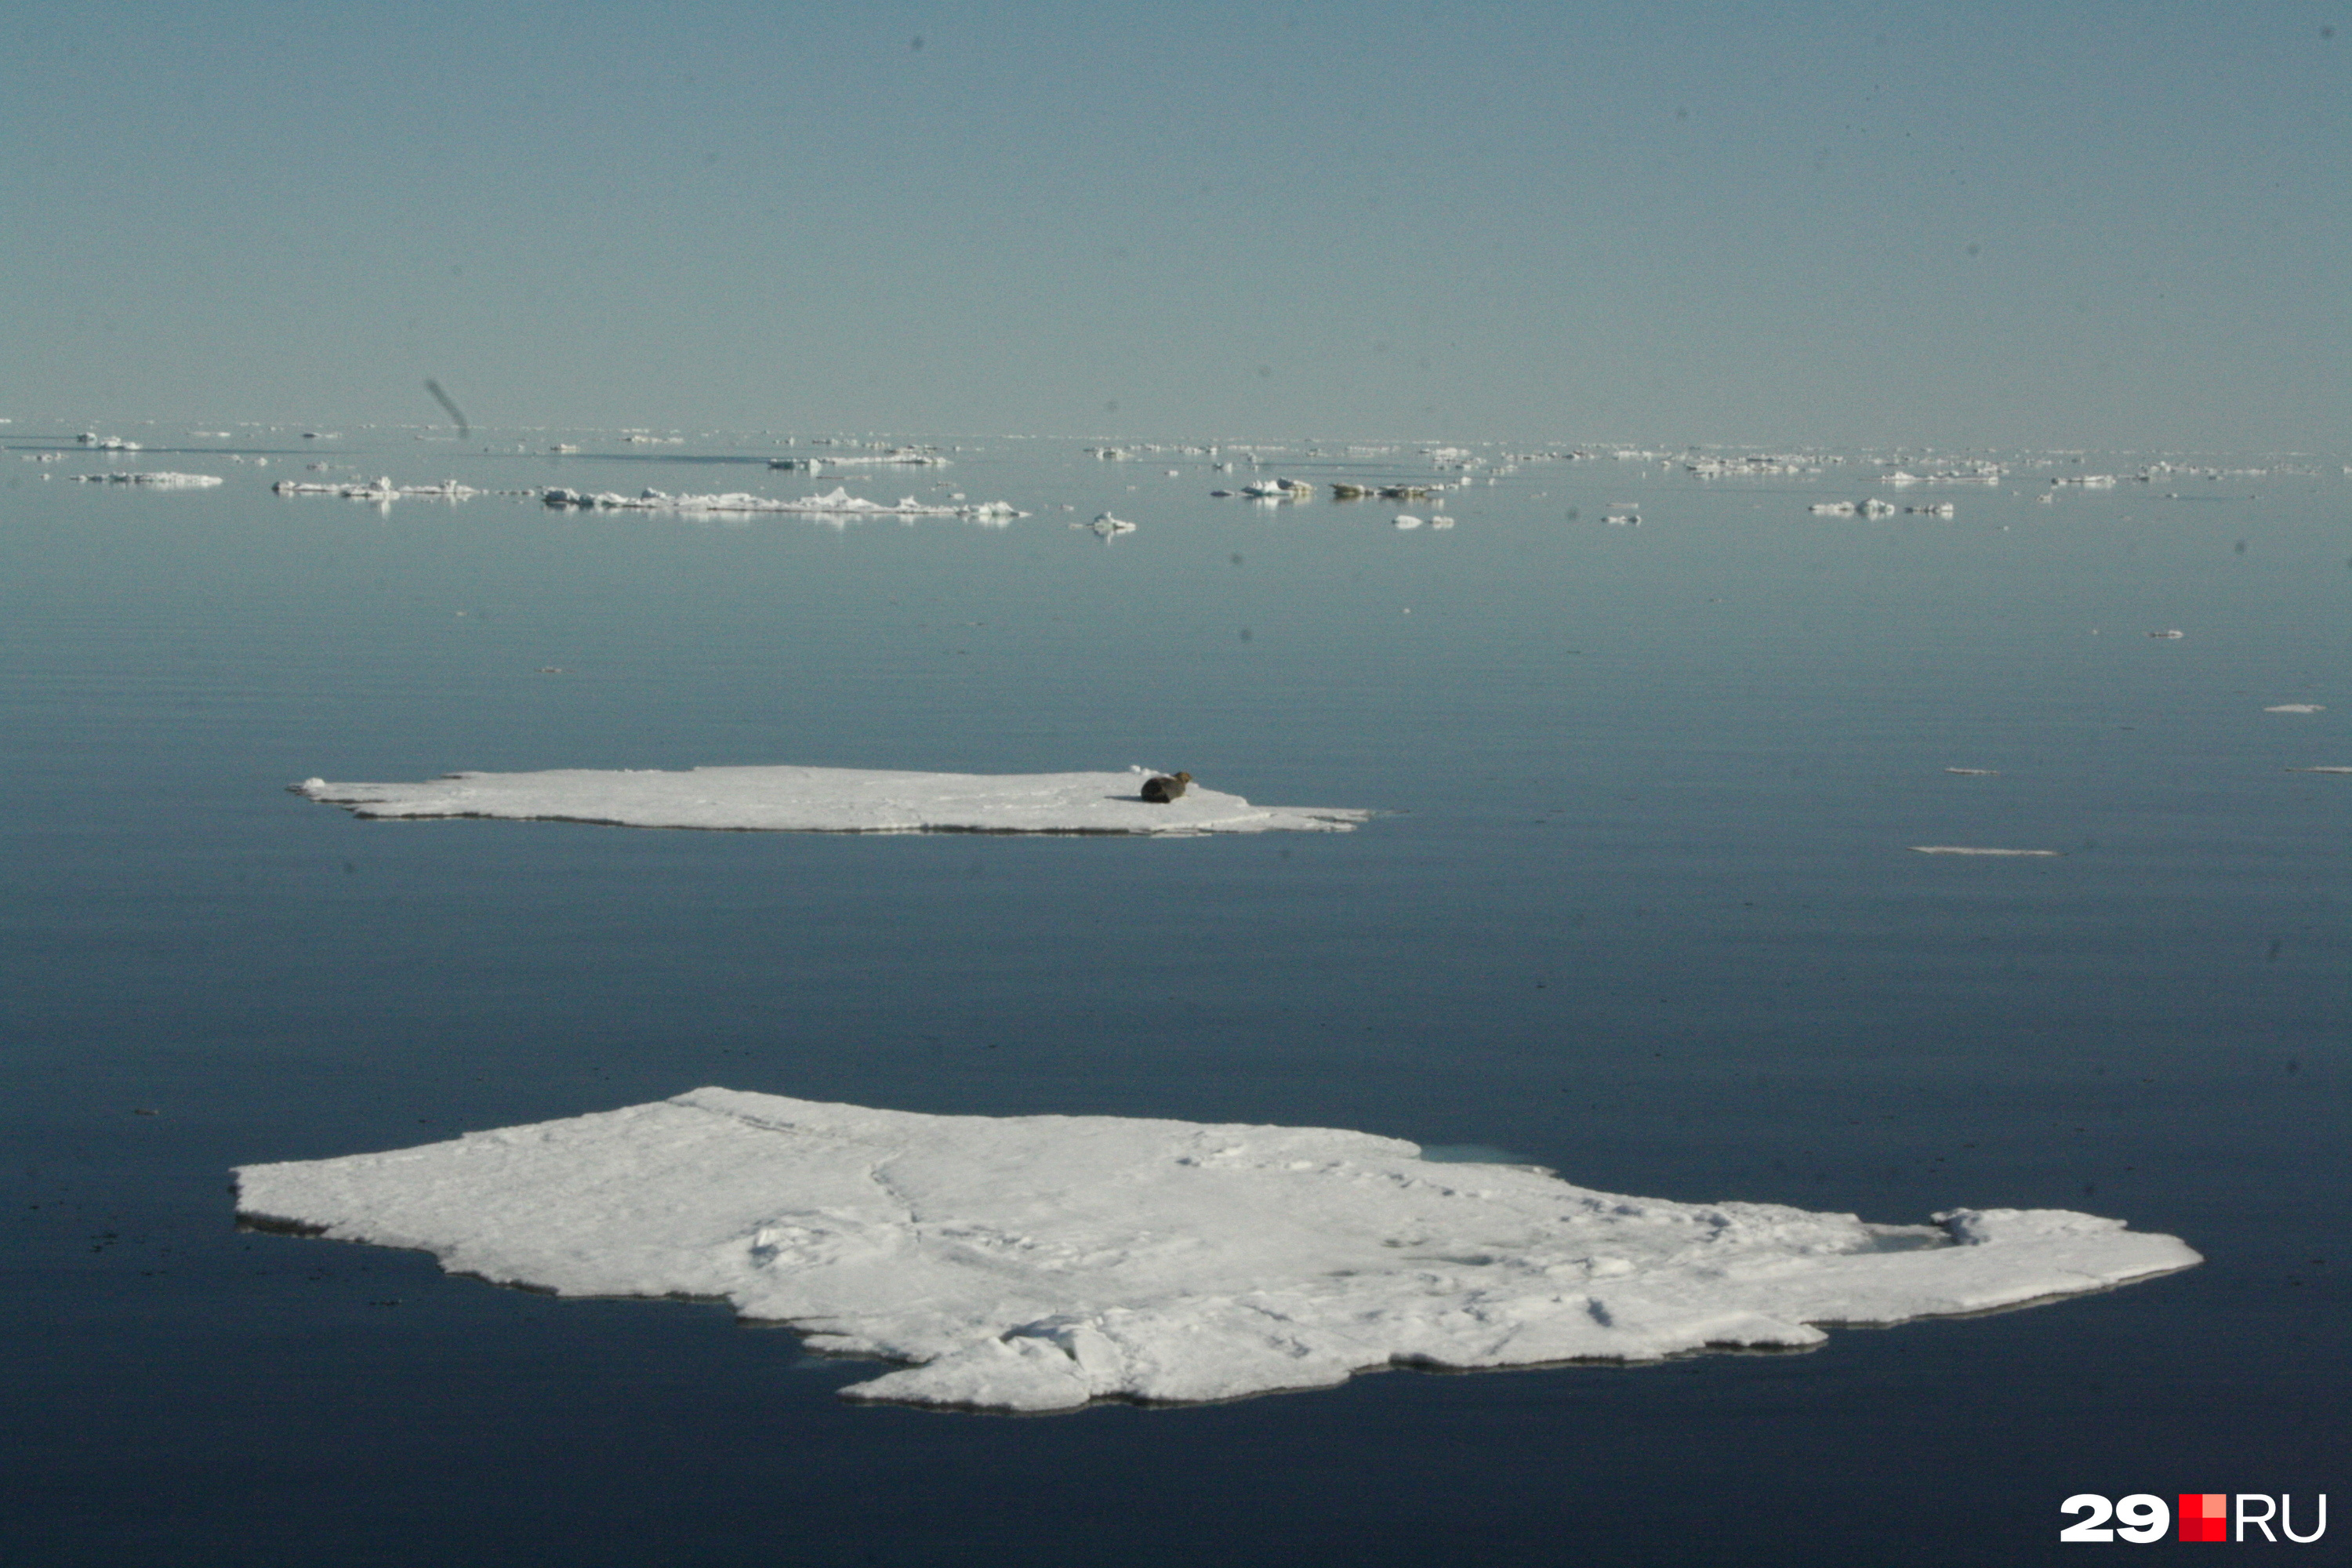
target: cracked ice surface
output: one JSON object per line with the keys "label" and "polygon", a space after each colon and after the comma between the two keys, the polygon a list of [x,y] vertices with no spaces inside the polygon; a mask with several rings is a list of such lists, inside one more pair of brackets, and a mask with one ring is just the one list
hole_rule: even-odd
{"label": "cracked ice surface", "polygon": [[742,1318],[793,1325],[815,1350],[906,1363],[845,1391],[854,1399],[1019,1411],[1065,1410],[1103,1398],[1184,1403],[1328,1385],[1393,1363],[1476,1369],[1585,1360],[1643,1361],[1714,1347],[1802,1347],[1823,1340],[1819,1325],[1974,1312],[2110,1287],[2200,1262],[2178,1238],[2128,1232],[2121,1221],[2062,1211],[1951,1210],[1931,1226],[1893,1226],[1760,1203],[1685,1204],[1587,1191],[1528,1166],[1430,1163],[1413,1143],[1357,1131],[1117,1118],[932,1116],[707,1088],[657,1102],[381,1153],[239,1168],[238,1214],[250,1223],[433,1252],[448,1270],[573,1295],[724,1298]]}
{"label": "cracked ice surface", "polygon": [[787,766],[716,766],[680,771],[569,770],[516,773],[459,773],[420,783],[331,783],[315,777],[289,787],[310,799],[348,806],[360,817],[483,817],[562,820],[630,826],[798,831],[1055,833],[1182,836],[1277,830],[1348,831],[1370,813],[1349,808],[1257,806],[1236,795],[1194,786],[1175,803],[1147,804],[1139,792],[1150,771],[1015,775],[984,775]]}

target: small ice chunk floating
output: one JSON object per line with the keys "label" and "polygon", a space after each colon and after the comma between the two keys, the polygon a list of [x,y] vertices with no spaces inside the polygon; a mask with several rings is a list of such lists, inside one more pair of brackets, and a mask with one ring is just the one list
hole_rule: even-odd
{"label": "small ice chunk floating", "polygon": [[1195,786],[1179,803],[1146,803],[1141,787],[1153,770],[1017,775],[990,775],[775,765],[700,767],[688,770],[562,770],[518,773],[457,773],[422,783],[332,783],[315,777],[289,786],[294,793],[373,818],[481,817],[649,827],[854,833],[967,832],[1178,837],[1273,831],[1348,831],[1372,814],[1361,808],[1258,806],[1237,795]]}
{"label": "small ice chunk floating", "polygon": [[1328,1386],[1392,1365],[1457,1369],[1646,1362],[1712,1349],[1813,1347],[1826,1324],[1880,1324],[2007,1308],[2110,1288],[2197,1265],[2201,1258],[2174,1237],[2129,1232],[2121,1221],[2060,1210],[1955,1209],[1900,1226],[1762,1203],[1686,1204],[1583,1190],[1533,1166],[1428,1163],[1415,1143],[1357,1131],[1089,1116],[941,1117],[706,1088],[670,1100],[379,1153],[238,1168],[237,1214],[246,1226],[430,1251],[447,1270],[570,1296],[680,1296],[727,1300],[742,1320],[793,1326],[812,1350],[903,1363],[844,1391],[850,1399],[1003,1411],[1059,1412],[1105,1399],[1175,1404]]}
{"label": "small ice chunk floating", "polygon": [[647,510],[688,513],[765,513],[812,514],[840,517],[881,516],[949,516],[976,520],[1013,520],[1029,515],[1004,502],[925,504],[909,496],[890,506],[851,495],[841,486],[826,494],[789,500],[742,492],[678,495],[648,488],[635,496],[551,488],[543,492],[543,504],[555,509]]}
{"label": "small ice chunk floating", "polygon": [[158,489],[193,489],[215,487],[224,483],[220,476],[167,471],[120,471],[78,474],[70,477],[79,482],[129,484]]}

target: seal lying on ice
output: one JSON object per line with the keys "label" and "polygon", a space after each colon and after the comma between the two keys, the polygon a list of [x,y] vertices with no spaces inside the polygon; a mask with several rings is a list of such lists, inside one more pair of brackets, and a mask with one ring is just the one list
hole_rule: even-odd
{"label": "seal lying on ice", "polygon": [[1171,802],[1183,795],[1192,777],[1188,772],[1180,772],[1171,776],[1155,775],[1148,778],[1141,787],[1141,798],[1147,802],[1159,803]]}

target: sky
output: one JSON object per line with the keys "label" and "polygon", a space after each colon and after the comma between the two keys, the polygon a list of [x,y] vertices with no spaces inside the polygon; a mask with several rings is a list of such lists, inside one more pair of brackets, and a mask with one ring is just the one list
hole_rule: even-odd
{"label": "sky", "polygon": [[79,10],[0,0],[0,414],[28,419],[433,423],[432,377],[482,426],[1053,434],[1139,439],[1332,437],[2352,452],[2352,0],[2065,5],[1087,4],[115,4]]}

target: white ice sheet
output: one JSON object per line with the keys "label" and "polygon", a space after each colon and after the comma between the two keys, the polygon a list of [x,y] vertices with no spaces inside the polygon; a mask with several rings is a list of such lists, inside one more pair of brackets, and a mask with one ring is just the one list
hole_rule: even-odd
{"label": "white ice sheet", "polygon": [[432,1252],[450,1270],[570,1295],[723,1298],[745,1319],[792,1324],[817,1349],[906,1363],[845,1392],[855,1399],[1024,1411],[1062,1410],[1106,1398],[1181,1403],[1328,1385],[1391,1363],[1464,1368],[1654,1359],[1710,1348],[1811,1346],[1825,1338],[1819,1326],[1980,1311],[2111,1287],[2200,1262],[2181,1241],[2070,1211],[1950,1210],[1930,1226],[1888,1226],[1765,1204],[1680,1204],[1588,1191],[1527,1166],[1429,1163],[1412,1143],[1356,1131],[1096,1117],[946,1118],[706,1088],[663,1101],[383,1153],[239,1168],[238,1213],[249,1223]]}
{"label": "white ice sheet", "polygon": [[362,817],[484,817],[562,820],[630,826],[797,831],[1115,834],[1175,837],[1278,830],[1347,831],[1371,814],[1358,808],[1255,806],[1240,796],[1193,784],[1177,802],[1143,802],[1139,788],[1151,771],[991,775],[785,766],[715,766],[683,771],[568,770],[518,773],[459,773],[420,783],[331,783],[315,777],[289,787],[312,799],[348,806]]}
{"label": "white ice sheet", "polygon": [[542,491],[543,503],[551,509],[647,510],[698,514],[761,513],[817,515],[832,519],[867,517],[956,517],[969,521],[1007,522],[1028,515],[1004,501],[927,504],[908,497],[890,506],[851,495],[841,486],[825,494],[788,500],[745,492],[713,494],[673,494],[648,488],[633,497],[613,492],[592,493],[557,487]]}
{"label": "white ice sheet", "polygon": [[83,482],[129,484],[162,489],[192,489],[217,487],[225,482],[220,476],[167,471],[111,471],[72,475],[73,479]]}
{"label": "white ice sheet", "polygon": [[1934,856],[2010,858],[2058,858],[2063,852],[2051,849],[1961,846],[1911,846],[1915,852]]}

